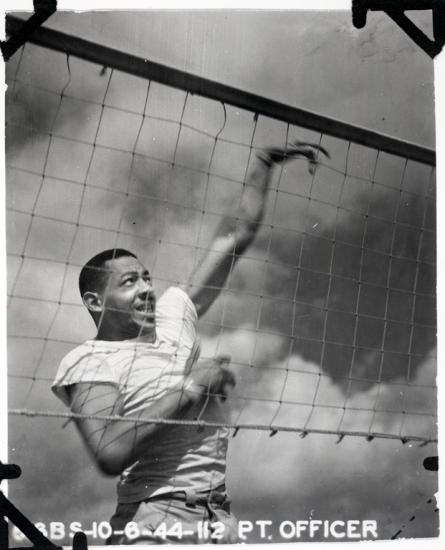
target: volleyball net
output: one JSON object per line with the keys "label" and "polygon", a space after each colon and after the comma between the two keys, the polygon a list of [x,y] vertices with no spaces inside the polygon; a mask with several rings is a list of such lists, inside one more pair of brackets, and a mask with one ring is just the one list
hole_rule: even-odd
{"label": "volleyball net", "polygon": [[[256,152],[268,146],[284,146],[297,138],[321,144],[332,158],[320,161],[317,171],[311,176],[303,159],[276,168],[269,193],[266,213],[256,239],[234,268],[219,298],[200,322],[203,358],[229,351],[238,383],[228,401],[228,426],[238,429],[338,434],[399,439],[427,443],[436,440],[435,154],[429,149],[304,111],[47,29],[39,29],[29,43],[7,63],[6,151],[8,296],[8,383],[10,415],[72,417],[51,394],[50,387],[62,356],[96,333],[94,326],[78,295],[78,275],[85,262],[99,251],[117,247],[133,250],[150,269],[158,296],[169,286],[184,283],[209,246],[216,226],[239,203],[245,179]],[[160,421],[191,424],[205,421]]]}

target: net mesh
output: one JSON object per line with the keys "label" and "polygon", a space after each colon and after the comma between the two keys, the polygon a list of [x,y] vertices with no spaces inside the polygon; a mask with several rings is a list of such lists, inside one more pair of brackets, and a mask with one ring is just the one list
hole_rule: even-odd
{"label": "net mesh", "polygon": [[11,413],[66,417],[66,410],[49,391],[61,358],[81,342],[94,336],[95,328],[78,296],[77,281],[80,269],[97,251],[117,247],[133,250],[152,271],[158,296],[171,285],[184,283],[204,253],[210,251],[212,234],[223,217],[233,212],[241,197],[243,184],[256,151],[270,145],[284,146],[297,137],[321,144],[330,152],[331,160],[321,162],[313,176],[302,159],[276,168],[270,187],[266,212],[254,243],[233,268],[219,298],[200,322],[202,358],[230,352],[238,385],[226,403],[229,427],[240,428],[325,433],[430,441],[436,439],[435,196],[435,167],[309,130],[262,115],[29,44],[7,64],[6,155],[7,210],[9,405]]}

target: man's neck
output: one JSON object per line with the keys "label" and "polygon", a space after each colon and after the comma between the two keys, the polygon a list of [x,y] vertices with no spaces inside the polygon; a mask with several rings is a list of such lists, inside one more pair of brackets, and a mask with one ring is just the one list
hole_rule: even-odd
{"label": "man's neck", "polygon": [[148,343],[154,343],[157,337],[155,328],[145,329],[144,331],[144,327],[139,327],[134,330],[130,330],[126,331],[121,329],[116,330],[116,329],[109,327],[102,326],[98,330],[96,337],[96,340],[111,341],[130,341]]}

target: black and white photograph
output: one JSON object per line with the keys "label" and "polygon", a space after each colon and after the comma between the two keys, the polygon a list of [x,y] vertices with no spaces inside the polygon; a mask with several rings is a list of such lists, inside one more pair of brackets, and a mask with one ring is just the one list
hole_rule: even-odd
{"label": "black and white photograph", "polygon": [[5,229],[4,318],[4,434],[0,458],[0,547],[77,547],[171,544],[383,543],[439,542],[436,255],[436,180],[444,179],[436,136],[439,109],[437,67],[445,37],[445,9],[441,2],[404,0],[389,3],[371,0],[313,3],[206,6],[105,2],[28,1],[6,6],[4,22],[5,138],[3,209]]}

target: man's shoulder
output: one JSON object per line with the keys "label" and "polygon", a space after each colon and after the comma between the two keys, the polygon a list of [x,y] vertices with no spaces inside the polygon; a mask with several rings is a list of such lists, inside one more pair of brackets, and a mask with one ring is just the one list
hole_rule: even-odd
{"label": "man's shoulder", "polygon": [[67,387],[79,383],[105,383],[117,385],[115,378],[113,369],[108,362],[103,360],[100,353],[101,345],[95,341],[87,341],[70,351],[61,361],[51,388],[55,395],[61,399],[67,405],[69,405],[69,397],[67,391]]}
{"label": "man's shoulder", "polygon": [[162,312],[165,310],[168,316],[170,310],[174,310],[182,317],[185,315],[195,319],[197,315],[195,306],[185,289],[179,286],[170,286],[161,296],[158,301],[158,305],[157,309]]}
{"label": "man's shoulder", "polygon": [[83,359],[94,354],[99,352],[99,347],[94,345],[94,340],[88,340],[83,343],[77,346],[67,353],[62,359],[60,364],[66,366],[71,366],[77,363]]}
{"label": "man's shoulder", "polygon": [[137,343],[129,341],[88,340],[73,349],[64,356],[59,365],[59,372],[81,365],[85,368],[97,367],[106,363],[111,365],[123,357],[134,354],[135,347],[137,347]]}
{"label": "man's shoulder", "polygon": [[177,286],[169,286],[161,295],[158,301],[161,302],[168,300],[178,300],[182,302],[187,302],[191,301],[184,287],[175,285]]}

